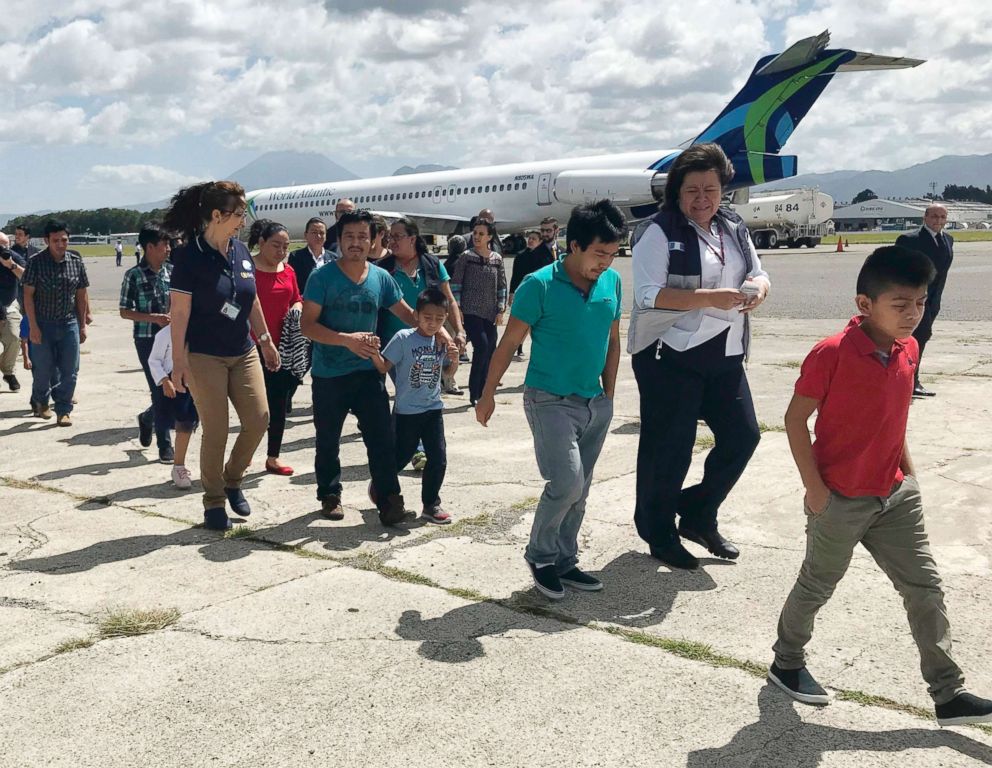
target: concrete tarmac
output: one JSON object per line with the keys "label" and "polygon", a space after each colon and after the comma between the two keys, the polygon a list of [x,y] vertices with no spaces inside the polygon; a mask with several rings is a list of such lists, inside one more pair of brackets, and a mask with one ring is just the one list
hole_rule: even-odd
{"label": "concrete tarmac", "polygon": [[[793,703],[763,681],[778,614],[805,553],[802,492],[781,425],[799,363],[815,341],[842,328],[843,321],[770,318],[784,288],[777,283],[774,299],[755,318],[755,341],[749,376],[764,434],[756,455],[721,511],[721,530],[743,550],[736,564],[705,557],[697,573],[674,572],[649,557],[632,524],[639,400],[627,355],[623,358],[613,424],[596,473],[581,541],[582,566],[603,578],[605,590],[550,603],[535,593],[521,555],[542,486],[520,400],[526,363],[514,363],[506,376],[491,427],[479,427],[464,398],[447,398],[448,476],[441,496],[457,522],[445,529],[417,520],[384,530],[365,494],[367,461],[353,418],[346,423],[342,448],[345,521],[321,519],[313,479],[314,438],[308,387],[301,388],[286,433],[283,458],[297,470],[291,479],[265,475],[260,447],[244,485],[255,512],[229,537],[195,527],[201,519],[200,489],[176,491],[153,449],[139,447],[135,417],[149,400],[125,323],[103,298],[84,348],[73,428],[29,418],[26,393],[0,392],[0,766],[277,766],[306,765],[810,767],[817,766],[992,766],[992,728],[937,728],[899,596],[865,551],[858,551],[847,576],[820,615],[809,651],[810,669],[834,692],[834,703],[819,709]],[[944,579],[956,656],[976,694],[992,695],[989,663],[992,510],[992,324],[941,318],[924,362],[924,381],[939,396],[912,405],[909,438],[922,485],[932,546]],[[111,637],[111,621],[124,609],[174,611],[174,623],[143,635]],[[408,507],[418,506],[420,478],[410,470],[401,476]],[[703,427],[690,479],[700,476],[707,432]],[[115,274],[112,260],[98,260],[90,275]],[[197,478],[199,437],[187,462]]]}

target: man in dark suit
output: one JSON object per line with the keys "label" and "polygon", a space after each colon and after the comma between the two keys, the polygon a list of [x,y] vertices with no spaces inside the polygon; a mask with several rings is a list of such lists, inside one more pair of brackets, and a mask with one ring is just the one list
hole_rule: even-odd
{"label": "man in dark suit", "polygon": [[[947,209],[939,203],[933,203],[926,208],[924,215],[924,225],[917,233],[900,235],[895,245],[920,251],[928,256],[936,269],[936,277],[929,287],[923,317],[913,334],[918,342],[921,360],[927,342],[931,338],[933,323],[940,310],[941,297],[953,257],[953,238],[943,231],[947,221]],[[919,370],[920,366],[918,361],[913,397],[931,397],[937,394],[922,387],[919,381]]]}
{"label": "man in dark suit", "polygon": [[[356,210],[356,204],[350,199],[344,198],[337,201],[335,208],[335,222],[344,214]],[[324,247],[333,253],[334,258],[340,257],[337,238],[337,228],[334,226],[329,229]]]}
{"label": "man in dark suit", "polygon": [[296,274],[298,284],[301,295],[304,290],[309,276],[316,267],[333,259],[333,254],[325,248],[325,242],[327,231],[326,224],[319,218],[314,217],[307,222],[305,233],[306,246],[294,251],[289,255],[288,262]]}

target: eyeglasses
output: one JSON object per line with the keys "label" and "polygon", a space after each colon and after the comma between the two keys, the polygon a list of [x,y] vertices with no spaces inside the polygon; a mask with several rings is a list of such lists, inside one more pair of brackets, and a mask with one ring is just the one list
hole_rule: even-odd
{"label": "eyeglasses", "polygon": [[239,211],[222,211],[226,214],[240,219],[245,219],[247,213],[246,209],[243,209]]}
{"label": "eyeglasses", "polygon": [[409,237],[413,237],[413,235],[403,234],[389,233],[387,237],[388,240],[393,241],[400,240]]}

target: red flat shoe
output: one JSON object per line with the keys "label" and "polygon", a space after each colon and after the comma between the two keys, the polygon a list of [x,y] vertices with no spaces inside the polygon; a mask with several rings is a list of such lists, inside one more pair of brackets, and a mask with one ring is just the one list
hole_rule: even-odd
{"label": "red flat shoe", "polygon": [[265,466],[265,472],[279,476],[290,476],[294,474],[294,469],[288,466],[274,467],[266,463]]}

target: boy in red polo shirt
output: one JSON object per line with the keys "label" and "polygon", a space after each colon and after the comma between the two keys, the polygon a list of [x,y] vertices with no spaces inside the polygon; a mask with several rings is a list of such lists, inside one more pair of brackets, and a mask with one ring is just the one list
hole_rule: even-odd
{"label": "boy in red polo shirt", "polygon": [[[768,673],[769,680],[799,702],[826,705],[830,698],[805,667],[804,647],[810,640],[816,613],[827,602],[848,567],[855,546],[861,542],[892,581],[904,600],[911,629],[921,655],[921,668],[941,726],[992,721],[992,702],[965,692],[963,674],[950,655],[950,631],[940,582],[924,526],[922,500],[905,436],[919,352],[912,332],[921,319],[934,269],[925,254],[894,246],[879,248],[868,257],[858,277],[856,302],[860,315],[852,319],[844,331],[817,344],[804,361],[785,420],[791,450],[806,489],[807,541],[806,557],[779,619],[774,661]],[[816,411],[815,443],[810,438],[806,420]]]}

